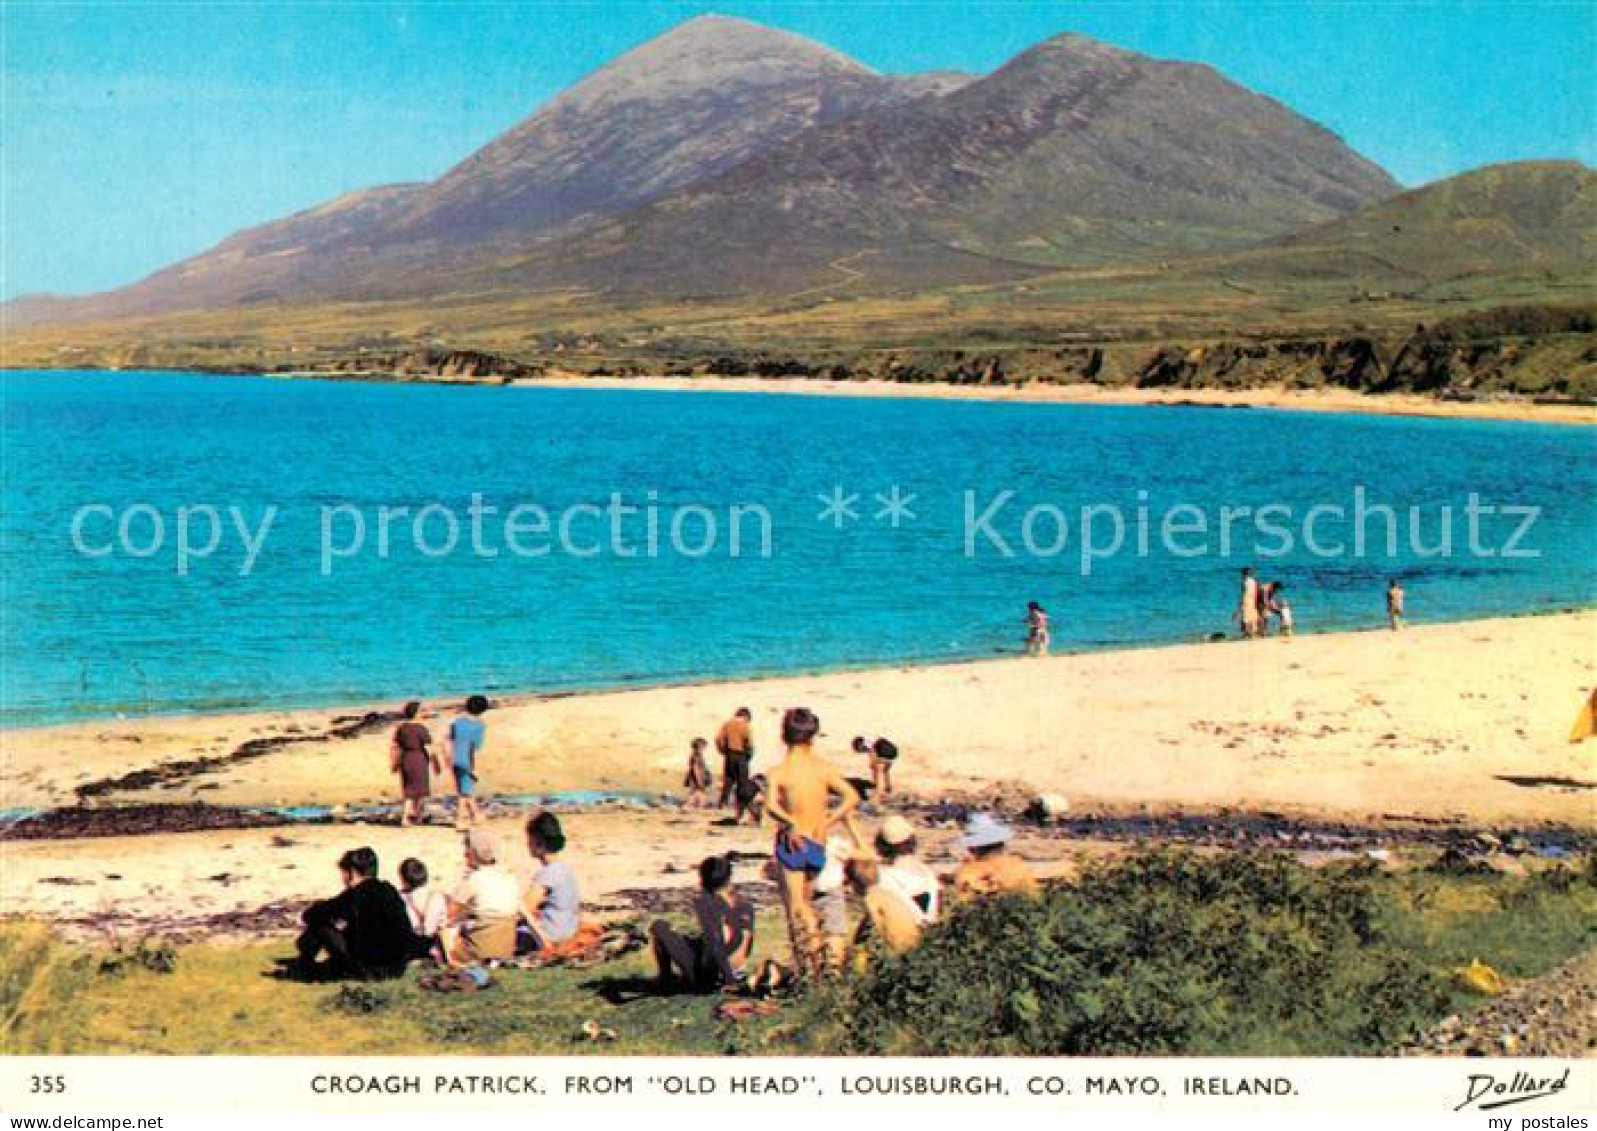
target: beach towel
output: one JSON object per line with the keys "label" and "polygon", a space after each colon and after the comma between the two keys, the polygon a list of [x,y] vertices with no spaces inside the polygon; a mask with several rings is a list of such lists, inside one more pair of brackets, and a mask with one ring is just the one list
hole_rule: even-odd
{"label": "beach towel", "polygon": [[555,966],[578,968],[601,964],[645,947],[649,943],[642,929],[632,922],[605,925],[597,920],[585,917],[580,921],[576,932],[569,938],[537,951],[507,960],[504,965],[527,969]]}

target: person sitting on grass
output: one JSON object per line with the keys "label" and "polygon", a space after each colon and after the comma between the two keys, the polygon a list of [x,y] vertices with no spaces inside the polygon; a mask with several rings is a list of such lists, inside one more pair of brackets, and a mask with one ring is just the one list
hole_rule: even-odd
{"label": "person sitting on grass", "polygon": [[541,866],[530,884],[522,909],[527,930],[520,937],[518,949],[536,952],[566,941],[576,934],[580,920],[580,896],[576,876],[570,865],[559,858],[567,843],[558,817],[548,812],[539,812],[528,820],[526,831],[529,852]]}
{"label": "person sitting on grass", "polygon": [[707,740],[701,737],[696,737],[691,742],[689,759],[683,785],[687,792],[683,803],[685,808],[700,808],[708,805],[708,793],[712,784],[711,774],[707,764],[705,754],[708,744]]}
{"label": "person sitting on grass", "polygon": [[974,812],[967,819],[960,842],[971,858],[960,865],[955,874],[955,897],[960,900],[982,896],[1013,892],[1033,892],[1038,888],[1037,880],[1026,862],[1007,849],[1014,832],[1003,821],[986,812]]}
{"label": "person sitting on grass", "polygon": [[345,852],[337,863],[345,890],[335,897],[312,904],[302,915],[304,930],[296,942],[297,957],[285,963],[288,977],[319,982],[352,979],[384,979],[400,977],[417,947],[404,902],[392,885],[377,878],[378,860],[375,850],[365,846]]}
{"label": "person sitting on grass", "polygon": [[940,887],[938,879],[929,866],[918,857],[915,830],[904,817],[895,814],[888,817],[877,834],[874,847],[881,861],[880,881],[885,890],[895,891],[906,899],[915,910],[917,921],[923,927],[937,921],[940,909]]}
{"label": "person sitting on grass", "polygon": [[448,900],[444,894],[429,884],[429,873],[424,863],[416,858],[406,858],[399,867],[400,890],[414,934],[418,937],[418,957],[424,957],[432,951],[437,942],[439,933],[448,921]]}
{"label": "person sitting on grass", "polygon": [[447,959],[455,965],[508,959],[514,956],[516,939],[516,918],[519,902],[518,884],[514,875],[500,865],[497,839],[485,830],[475,829],[465,835],[464,844],[467,875],[449,901],[452,924],[440,934]]}
{"label": "person sitting on grass", "polygon": [[680,987],[697,994],[736,989],[742,984],[754,946],[755,916],[753,905],[731,887],[732,861],[725,855],[706,857],[699,866],[701,891],[694,897],[693,908],[700,934],[685,938],[663,920],[656,920],[650,932],[660,988],[667,992]]}
{"label": "person sitting on grass", "polygon": [[856,948],[863,948],[873,937],[894,954],[903,954],[917,946],[921,939],[921,927],[914,906],[900,894],[883,886],[880,881],[880,867],[877,860],[867,852],[860,852],[850,857],[845,866],[845,872],[850,890],[859,898],[863,912],[861,922],[854,941]]}

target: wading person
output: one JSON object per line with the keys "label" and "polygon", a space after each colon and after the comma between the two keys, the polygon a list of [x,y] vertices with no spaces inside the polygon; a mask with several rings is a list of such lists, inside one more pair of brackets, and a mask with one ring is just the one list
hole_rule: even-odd
{"label": "wading person", "polygon": [[345,852],[338,862],[344,889],[338,896],[311,905],[301,917],[305,929],[296,942],[297,958],[288,965],[288,976],[311,981],[396,978],[402,974],[408,960],[422,949],[412,928],[404,900],[390,884],[377,878],[378,856],[369,846]]}
{"label": "wading person", "polygon": [[746,792],[754,750],[752,738],[752,714],[747,707],[738,710],[734,716],[723,724],[714,741],[723,761],[723,774],[718,806],[725,809],[730,802],[738,805],[737,819],[741,818],[743,803],[741,799]]}
{"label": "wading person", "polygon": [[1405,628],[1405,593],[1398,579],[1390,578],[1386,592],[1386,608],[1390,630],[1397,631]]}
{"label": "wading person", "polygon": [[753,906],[731,886],[732,862],[727,856],[706,857],[699,866],[701,890],[692,903],[700,934],[684,937],[662,919],[652,925],[650,936],[661,988],[667,991],[680,987],[698,994],[738,988],[745,977],[754,944],[755,919]]}
{"label": "wading person", "polygon": [[421,708],[419,701],[406,702],[402,710],[403,719],[394,732],[390,748],[390,769],[400,775],[402,792],[401,826],[413,825],[423,817],[425,801],[430,795],[430,772],[442,772],[441,762],[431,749],[432,737],[428,728],[417,721]]}
{"label": "wading person", "polygon": [[1279,634],[1284,637],[1291,637],[1294,632],[1294,615],[1288,598],[1285,594],[1285,587],[1283,583],[1277,582],[1272,585],[1271,609],[1277,621]]}
{"label": "wading person", "polygon": [[1026,623],[1026,651],[1028,655],[1039,657],[1048,655],[1050,643],[1049,617],[1045,609],[1037,601],[1030,601],[1027,606]]}
{"label": "wading person", "polygon": [[1244,638],[1252,639],[1260,636],[1259,585],[1253,574],[1251,567],[1243,567],[1241,571],[1241,585],[1238,605],[1235,617],[1239,623]]}
{"label": "wading person", "polygon": [[795,966],[813,976],[822,975],[825,965],[818,918],[813,902],[813,881],[827,861],[826,842],[833,828],[845,824],[859,804],[859,795],[839,770],[819,757],[812,748],[821,724],[810,710],[796,707],[785,714],[782,723],[782,740],[787,750],[786,758],[769,772],[765,812],[778,826],[773,854],[777,880],[787,914]]}
{"label": "wading person", "polygon": [[464,704],[464,713],[453,720],[446,741],[449,750],[456,787],[456,827],[468,827],[475,824],[479,817],[476,799],[478,778],[477,759],[484,745],[486,728],[481,716],[488,710],[488,700],[479,694],[470,696]]}

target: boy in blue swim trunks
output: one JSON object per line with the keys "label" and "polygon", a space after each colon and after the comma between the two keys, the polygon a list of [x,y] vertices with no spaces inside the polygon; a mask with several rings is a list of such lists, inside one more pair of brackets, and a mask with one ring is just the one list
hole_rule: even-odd
{"label": "boy in blue swim trunks", "polygon": [[777,881],[787,912],[795,966],[817,977],[825,971],[825,957],[819,919],[814,903],[813,881],[826,864],[826,841],[833,828],[846,824],[861,800],[842,772],[816,755],[812,747],[819,730],[819,721],[809,709],[797,708],[787,711],[782,723],[783,741],[788,750],[786,760],[769,772],[766,811],[779,827],[773,853]]}
{"label": "boy in blue swim trunks", "polygon": [[488,700],[480,694],[469,697],[465,704],[465,713],[457,717],[451,724],[446,741],[451,754],[457,794],[456,827],[469,827],[475,825],[479,816],[475,798],[477,781],[476,757],[483,747],[485,739],[485,725],[481,718],[488,708]]}

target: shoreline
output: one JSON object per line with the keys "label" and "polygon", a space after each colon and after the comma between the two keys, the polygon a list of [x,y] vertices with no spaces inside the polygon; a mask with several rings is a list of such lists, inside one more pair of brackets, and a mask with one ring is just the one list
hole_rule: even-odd
{"label": "shoreline", "polygon": [[[155,368],[72,370],[28,367],[27,371],[61,373],[82,372],[111,373],[127,371],[252,378],[529,389],[797,395],[886,399],[930,399],[990,403],[1056,404],[1117,407],[1193,407],[1246,410],[1251,409],[1460,420],[1485,420],[1597,427],[1597,405],[1540,402],[1526,399],[1450,401],[1408,393],[1366,394],[1347,389],[1292,389],[1281,385],[1243,388],[1189,387],[1160,388],[1031,382],[1017,385],[961,385],[948,382],[898,382],[879,379],[839,380],[812,377],[654,376],[625,377],[585,375],[558,371],[546,377],[494,378],[312,370],[268,372],[223,369]],[[0,371],[22,372],[24,367],[0,367]]]}
{"label": "shoreline", "polygon": [[[1014,657],[567,694],[504,697],[490,713],[485,795],[542,794],[571,789],[676,793],[688,737],[710,734],[739,705],[754,709],[761,767],[776,755],[780,711],[807,703],[824,719],[823,754],[858,776],[865,765],[847,751],[850,734],[889,734],[907,752],[896,776],[900,791],[923,802],[956,797],[1018,800],[1058,791],[1084,812],[1272,812],[1349,821],[1407,819],[1488,825],[1563,823],[1597,829],[1597,758],[1565,740],[1576,710],[1597,679],[1597,609],[1420,626],[1400,632],[1361,631],[1085,652],[1038,659]],[[388,714],[379,710],[279,710],[228,715],[86,722],[5,731],[0,788],[7,809],[200,801],[215,806],[365,805],[390,801],[395,787],[387,767]],[[422,720],[441,735],[459,700],[430,699]]]}
{"label": "shoreline", "polygon": [[[546,690],[524,687],[487,694],[495,710],[588,697],[677,690],[686,692],[730,684],[751,685],[795,679],[816,679],[975,666],[1023,659],[1026,653],[1018,646],[1012,650],[953,656],[870,660],[827,666],[717,673],[685,678],[668,677],[556,686]],[[166,722],[246,719],[311,714],[352,722],[362,717],[390,712],[405,695],[327,700],[305,699],[218,709],[160,710],[138,715],[87,715],[46,722],[0,723],[0,739],[83,727]],[[1095,647],[1077,645],[1051,649],[1049,660],[1243,643],[1237,635],[1215,640],[1199,635],[1110,643]],[[1411,628],[1431,628],[1494,622],[1597,614],[1597,605],[1560,605],[1550,608],[1410,623]],[[1297,632],[1294,640],[1388,632],[1383,625],[1371,624],[1360,627],[1331,627]],[[454,690],[412,697],[434,702],[463,701],[470,692]]]}
{"label": "shoreline", "polygon": [[[507,701],[488,713],[488,741],[479,760],[486,825],[507,845],[519,845],[529,808],[545,798],[566,824],[585,889],[602,909],[637,912],[682,895],[685,879],[705,854],[735,852],[750,883],[770,848],[771,827],[723,826],[720,811],[678,805],[686,744],[746,705],[753,713],[757,773],[778,759],[781,711],[803,703],[822,718],[821,754],[853,778],[869,777],[864,760],[848,753],[851,735],[890,735],[900,747],[893,798],[868,820],[898,810],[918,828],[927,860],[942,870],[958,862],[958,824],[966,808],[996,809],[1016,822],[1017,848],[1042,874],[1069,877],[1084,863],[1146,844],[1184,844],[1203,852],[1262,847],[1312,859],[1403,858],[1501,847],[1506,868],[1582,854],[1597,842],[1597,743],[1569,744],[1570,723],[1597,680],[1597,608],[1588,611],[1375,630],[700,684]],[[0,825],[0,918],[36,918],[74,930],[266,934],[280,928],[281,911],[324,891],[339,852],[368,843],[389,863],[416,855],[443,878],[459,870],[460,838],[436,798],[429,824],[403,829],[394,818],[397,784],[388,767],[389,717],[304,711],[84,724],[5,733],[0,785],[4,806],[51,810],[19,837]],[[1043,793],[1065,798],[1064,818],[1048,826],[1021,817]],[[440,736],[458,702],[430,701],[422,722]],[[513,846],[510,862],[524,880],[532,864]],[[448,779],[434,780],[435,798],[450,793]]]}

